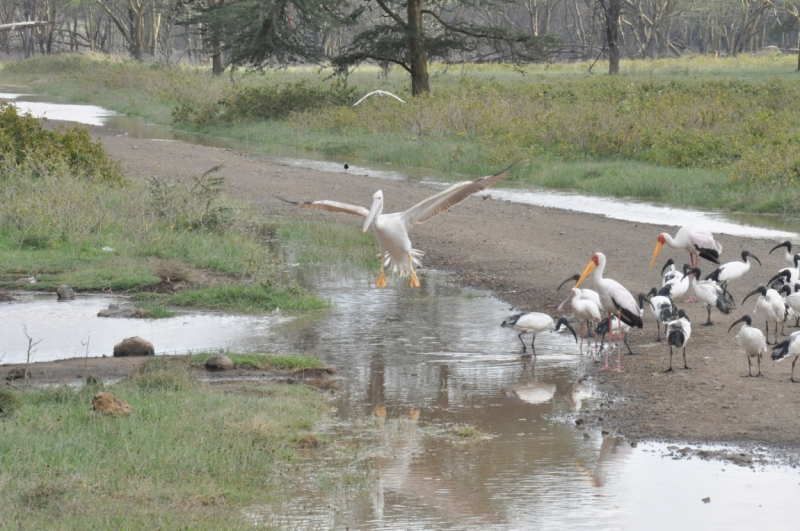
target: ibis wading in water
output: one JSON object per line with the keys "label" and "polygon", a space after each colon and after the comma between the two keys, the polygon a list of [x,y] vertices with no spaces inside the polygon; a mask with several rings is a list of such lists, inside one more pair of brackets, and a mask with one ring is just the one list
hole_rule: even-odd
{"label": "ibis wading in water", "polygon": [[[585,278],[594,271],[593,279],[603,307],[610,322],[613,313],[624,323],[632,327],[643,328],[642,312],[632,294],[624,287],[613,279],[603,278],[606,261],[605,255],[601,252],[596,252],[591,258],[575,287],[579,287]],[[621,353],[622,333],[619,329],[618,358],[618,365],[615,371],[621,371]],[[609,345],[613,340],[613,327],[609,327]],[[602,370],[608,370],[608,358]]]}
{"label": "ibis wading in water", "polygon": [[507,177],[513,164],[497,174],[454,184],[446,189],[420,202],[404,212],[384,214],[383,209],[384,200],[382,190],[377,191],[373,196],[372,207],[368,210],[363,207],[327,200],[300,202],[283,200],[301,207],[355,215],[366,218],[363,227],[364,232],[372,228],[378,240],[380,251],[380,271],[375,285],[382,288],[386,286],[384,267],[391,267],[393,271],[403,276],[410,276],[410,287],[420,287],[419,281],[414,270],[414,265],[419,265],[423,252],[412,248],[407,231],[416,224],[423,223],[455,206],[474,194]]}
{"label": "ibis wading in water", "polygon": [[758,328],[752,326],[752,321],[750,315],[744,315],[730,326],[728,332],[738,323],[745,323],[740,329],[736,337],[740,346],[746,352],[748,363],[748,376],[753,378],[751,367],[751,358],[756,356],[758,363],[758,373],[755,377],[762,377],[760,365],[762,356],[767,352],[767,346],[764,335]]}
{"label": "ibis wading in water", "polygon": [[[706,230],[695,226],[684,226],[679,229],[674,238],[667,233],[662,233],[658,236],[656,246],[650,262],[650,269],[651,269],[664,244],[676,249],[685,249],[690,255],[690,263],[692,268],[698,267],[698,257],[702,257],[714,263],[719,264],[719,255],[722,251],[722,246],[719,242],[715,241],[713,234]],[[696,298],[694,292],[691,292],[688,302],[695,302]]]}
{"label": "ibis wading in water", "polygon": [[501,327],[510,327],[520,332],[518,337],[522,345],[522,351],[523,357],[529,357],[530,355],[526,356],[527,348],[522,338],[522,334],[529,333],[533,335],[531,346],[534,359],[536,358],[535,343],[535,339],[538,334],[545,331],[554,331],[558,332],[563,326],[570,330],[575,338],[577,344],[577,336],[565,317],[560,317],[556,323],[552,317],[546,314],[538,312],[530,312],[528,313],[517,314],[508,318],[501,323]]}

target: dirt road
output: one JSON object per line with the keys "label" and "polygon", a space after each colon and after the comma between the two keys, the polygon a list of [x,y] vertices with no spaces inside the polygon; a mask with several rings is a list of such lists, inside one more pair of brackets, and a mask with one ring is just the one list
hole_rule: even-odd
{"label": "dirt road", "polygon": [[[732,442],[769,445],[790,449],[800,449],[800,385],[788,382],[791,360],[775,364],[768,357],[763,364],[764,378],[747,378],[747,361],[735,342],[736,329],[728,334],[728,326],[744,313],[753,311],[754,301],[748,300],[747,305],[725,317],[716,310],[711,315],[717,326],[701,327],[707,313],[701,304],[683,304],[695,329],[686,352],[690,369],[663,374],[668,362],[668,349],[664,343],[655,343],[656,327],[648,314],[644,330],[632,332],[629,340],[638,356],[624,356],[622,373],[592,372],[600,387],[609,397],[604,406],[586,416],[586,422],[633,439],[659,439],[692,442]],[[658,271],[647,270],[658,233],[676,228],[618,221],[598,216],[473,197],[449,212],[413,229],[412,242],[426,253],[425,266],[452,272],[459,283],[488,290],[515,308],[555,313],[565,294],[554,290],[568,275],[581,272],[595,250],[605,252],[609,261],[605,275],[624,283],[632,293],[646,292],[660,281]],[[224,162],[220,174],[227,178],[230,194],[255,203],[269,213],[286,212],[290,207],[273,198],[277,195],[299,199],[329,199],[368,205],[376,188],[384,190],[387,212],[404,209],[432,193],[430,187],[420,184],[377,180],[344,173],[336,174],[278,165],[228,150],[171,142],[134,139],[94,128],[113,156],[120,160],[132,175],[160,174],[180,178],[199,173]],[[765,267],[755,267],[742,283],[730,285],[737,301],[783,266],[783,259],[767,253],[775,242],[720,235],[724,260],[735,260],[744,248],[759,256]],[[659,266],[671,256],[679,263],[687,262],[685,254],[666,248],[659,259]],[[700,267],[709,273],[713,266],[703,260]],[[327,217],[333,214],[307,213],[311,216]],[[353,218],[354,228],[362,223]]]}

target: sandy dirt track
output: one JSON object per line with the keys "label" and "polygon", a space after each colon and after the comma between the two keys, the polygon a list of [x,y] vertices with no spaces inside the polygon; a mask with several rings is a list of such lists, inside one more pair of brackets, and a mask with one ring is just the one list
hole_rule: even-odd
{"label": "sandy dirt track", "polygon": [[[586,423],[635,439],[660,439],[693,442],[732,442],[769,445],[794,450],[800,449],[800,385],[788,382],[791,360],[775,364],[767,357],[762,365],[766,378],[743,378],[747,373],[747,361],[735,342],[736,329],[727,334],[730,323],[754,307],[754,297],[741,309],[736,307],[728,317],[712,311],[716,326],[700,327],[707,313],[701,304],[683,304],[693,324],[693,334],[686,353],[691,370],[662,373],[669,361],[666,343],[655,343],[655,323],[647,313],[644,330],[631,333],[630,342],[638,356],[624,356],[622,373],[590,371],[609,398],[600,409],[585,415]],[[594,251],[603,251],[609,260],[605,275],[622,282],[635,295],[661,282],[658,271],[647,270],[657,235],[664,230],[674,234],[676,228],[618,221],[599,216],[473,197],[445,214],[411,230],[412,244],[425,252],[424,266],[449,271],[459,283],[488,290],[517,309],[543,311],[554,315],[565,293],[554,290],[568,275],[581,272]],[[385,192],[385,211],[403,210],[433,192],[431,187],[421,184],[378,180],[344,173],[328,173],[274,164],[233,151],[181,143],[135,139],[100,129],[91,129],[133,177],[159,174],[175,178],[191,177],[223,162],[230,195],[253,202],[268,213],[285,213],[293,208],[275,199],[274,195],[298,199],[329,199],[369,206],[372,194],[379,188]],[[717,235],[724,247],[723,262],[738,259],[741,250],[749,250],[761,258],[764,268],[755,265],[748,278],[730,287],[738,305],[746,294],[784,265],[782,257],[767,254],[774,241]],[[656,270],[671,256],[679,263],[688,262],[686,253],[664,248]],[[516,338],[509,336],[509,356],[515,356]],[[356,231],[362,221],[342,214],[342,219],[351,219]],[[705,274],[713,270],[712,264],[700,261]],[[304,213],[324,219],[334,214]]]}

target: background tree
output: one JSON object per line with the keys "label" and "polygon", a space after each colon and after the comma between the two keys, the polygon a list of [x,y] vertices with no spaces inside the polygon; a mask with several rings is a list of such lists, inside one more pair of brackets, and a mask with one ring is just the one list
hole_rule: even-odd
{"label": "background tree", "polygon": [[537,36],[511,28],[478,22],[465,15],[478,4],[469,4],[463,0],[459,2],[432,2],[428,8],[422,0],[367,0],[362,11],[377,10],[381,17],[374,23],[360,26],[348,46],[331,60],[338,72],[345,72],[350,68],[369,60],[399,65],[410,74],[413,96],[430,91],[428,71],[428,62],[434,58],[446,62],[451,61],[460,53],[480,54],[482,60],[506,61],[516,64],[544,60],[556,49],[556,40],[550,36]]}

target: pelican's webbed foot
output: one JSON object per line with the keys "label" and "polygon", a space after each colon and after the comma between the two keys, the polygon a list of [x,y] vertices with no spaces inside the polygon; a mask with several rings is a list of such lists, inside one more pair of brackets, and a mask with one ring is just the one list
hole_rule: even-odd
{"label": "pelican's webbed foot", "polygon": [[377,278],[375,285],[380,288],[385,288],[386,286],[386,279],[385,274],[383,269],[381,269]]}

